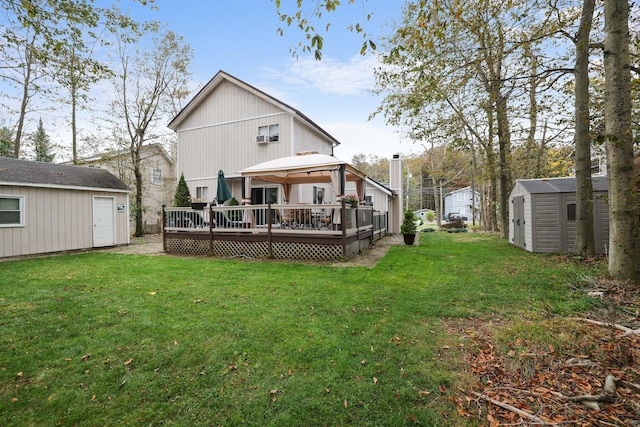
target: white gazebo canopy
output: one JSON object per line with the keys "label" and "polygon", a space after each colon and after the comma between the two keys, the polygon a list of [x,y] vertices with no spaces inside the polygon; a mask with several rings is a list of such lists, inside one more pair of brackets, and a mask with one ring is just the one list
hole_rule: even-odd
{"label": "white gazebo canopy", "polygon": [[364,200],[365,185],[366,175],[346,162],[329,155],[312,152],[309,152],[272,160],[258,164],[245,169],[240,172],[244,180],[245,195],[251,194],[251,182],[253,178],[268,182],[283,184],[286,200],[289,199],[291,185],[295,184],[318,183],[331,183],[337,198],[344,197],[345,181],[355,181],[359,200]]}

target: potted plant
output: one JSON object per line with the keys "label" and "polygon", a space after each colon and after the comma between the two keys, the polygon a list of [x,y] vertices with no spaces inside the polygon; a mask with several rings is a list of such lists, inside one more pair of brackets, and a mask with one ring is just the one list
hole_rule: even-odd
{"label": "potted plant", "polygon": [[353,208],[357,208],[359,203],[359,200],[357,195],[355,194],[349,194],[351,195],[347,195],[344,199],[346,204],[350,205]]}
{"label": "potted plant", "polygon": [[208,203],[201,198],[193,197],[190,203],[192,209],[197,210],[203,210],[204,208],[207,204]]}
{"label": "potted plant", "polygon": [[407,245],[413,245],[415,240],[416,230],[415,216],[413,212],[407,209],[404,214],[404,218],[401,227],[401,234],[403,235],[404,243]]}

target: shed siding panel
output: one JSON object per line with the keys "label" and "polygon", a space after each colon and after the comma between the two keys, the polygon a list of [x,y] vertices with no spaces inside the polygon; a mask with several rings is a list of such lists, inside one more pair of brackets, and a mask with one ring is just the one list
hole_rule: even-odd
{"label": "shed siding panel", "polygon": [[[93,194],[100,194],[115,198],[117,204],[126,204],[127,194],[119,193],[100,192],[15,186],[0,186],[0,194],[25,195],[25,227],[6,227],[0,228],[0,257],[6,257],[92,248],[93,244],[93,223],[92,212]],[[124,212],[116,216],[117,244],[123,244],[128,243],[128,214]]]}
{"label": "shed siding panel", "polygon": [[594,229],[596,238],[595,240],[596,252],[599,254],[604,254],[608,252],[609,242],[609,206],[602,199],[602,194],[596,194],[594,197]]}
{"label": "shed siding panel", "polygon": [[[560,251],[558,237],[560,232],[559,223],[559,205],[557,195],[553,194],[538,194],[532,196],[532,213],[533,217],[531,223],[533,227],[532,232],[532,251],[537,252],[553,252]],[[525,204],[525,210],[527,209]]]}
{"label": "shed siding panel", "polygon": [[576,234],[576,220],[568,221],[568,204],[576,204],[576,193],[564,193],[560,195],[561,204],[560,221],[564,226],[563,234],[561,235],[560,250],[564,252],[569,252],[573,250],[575,244]]}

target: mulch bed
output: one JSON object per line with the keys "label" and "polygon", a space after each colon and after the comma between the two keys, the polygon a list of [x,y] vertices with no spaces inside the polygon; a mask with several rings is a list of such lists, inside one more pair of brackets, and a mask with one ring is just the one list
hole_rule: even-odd
{"label": "mulch bed", "polygon": [[551,345],[541,348],[518,338],[511,344],[496,344],[496,333],[502,328],[510,328],[510,322],[503,320],[458,319],[447,322],[450,332],[461,339],[460,345],[469,367],[472,385],[455,397],[459,413],[466,418],[491,426],[520,425],[603,426],[640,426],[640,291],[636,288],[602,280],[598,285],[597,297],[605,300],[599,310],[584,317],[567,319],[550,316],[536,320],[571,336],[564,348],[556,349]]}

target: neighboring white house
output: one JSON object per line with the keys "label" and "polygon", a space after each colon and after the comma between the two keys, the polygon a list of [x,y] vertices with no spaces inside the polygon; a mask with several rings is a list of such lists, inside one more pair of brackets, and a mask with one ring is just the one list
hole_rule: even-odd
{"label": "neighboring white house", "polygon": [[[172,206],[176,185],[176,176],[174,160],[161,144],[142,145],[140,152],[143,191],[142,192],[143,227],[145,233],[158,233],[162,230],[160,226],[162,211],[162,205]],[[132,165],[130,152],[125,150],[103,153],[90,157],[79,159],[77,165],[102,168],[109,171],[125,183],[129,188],[134,189],[136,185]],[[135,229],[134,218],[131,218],[131,230]],[[131,206],[135,201],[135,195],[132,194]]]}
{"label": "neighboring white house", "polygon": [[[300,184],[288,190],[285,198],[283,185],[265,180],[251,179],[250,194],[243,184],[241,171],[269,161],[309,153],[314,153],[333,156],[333,150],[340,142],[301,112],[258,89],[220,70],[168,125],[178,136],[176,174],[183,174],[192,195],[211,202],[216,198],[218,171],[222,170],[233,197],[251,204],[278,203],[317,203],[320,198],[326,203],[333,203],[337,198],[355,191],[355,184],[345,183],[344,194],[339,194],[329,182]],[[372,180],[367,179],[364,202],[369,201],[376,209],[386,211],[395,193]]]}
{"label": "neighboring white house", "polygon": [[427,221],[427,214],[430,213],[434,214],[435,216],[435,211],[432,209],[428,209],[425,208],[414,211],[414,214],[423,221]]}
{"label": "neighboring white house", "polygon": [[70,166],[0,157],[0,258],[84,249],[125,244],[129,244],[129,218],[128,189],[126,185],[106,170],[76,166]]}
{"label": "neighboring white house", "polygon": [[475,209],[475,218],[479,219],[480,195],[476,190],[475,195],[475,201],[474,198],[474,193],[469,186],[447,193],[444,197],[444,215],[445,217],[451,214],[456,214],[462,217],[466,217],[468,221],[472,221],[474,209]]}

